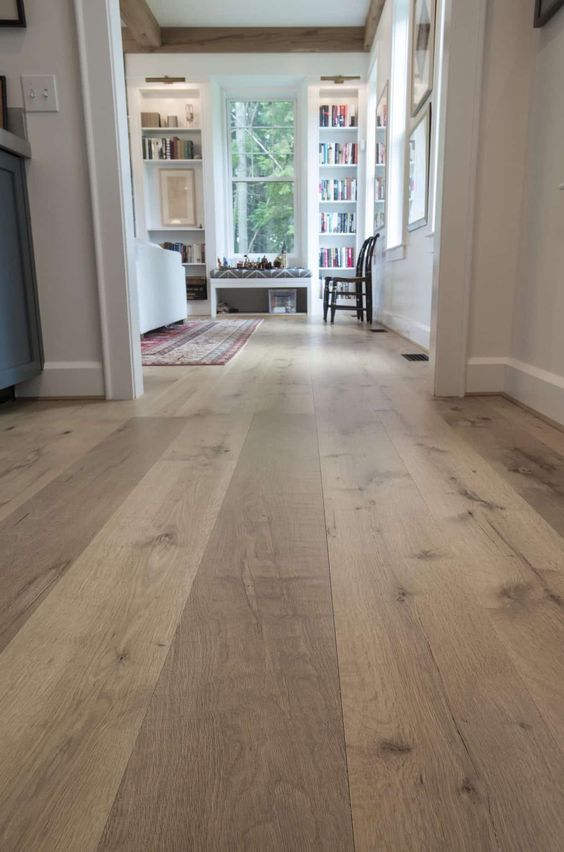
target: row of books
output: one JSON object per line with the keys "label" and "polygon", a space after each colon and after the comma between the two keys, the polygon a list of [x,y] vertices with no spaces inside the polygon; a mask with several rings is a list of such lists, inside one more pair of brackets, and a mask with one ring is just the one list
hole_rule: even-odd
{"label": "row of books", "polygon": [[357,201],[357,182],[356,178],[346,178],[344,179],[325,179],[320,181],[320,201]]}
{"label": "row of books", "polygon": [[180,160],[200,158],[197,152],[193,141],[176,137],[151,138],[147,137],[143,137],[142,141],[143,147],[143,158],[146,160]]}
{"label": "row of books", "polygon": [[320,127],[357,127],[358,122],[357,117],[357,109],[356,105],[343,104],[345,105],[321,105],[319,110],[320,120]]}
{"label": "row of books", "polygon": [[198,263],[205,264],[206,260],[206,252],[205,243],[196,244],[196,245],[182,243],[182,242],[165,242],[160,245],[164,249],[180,253],[182,258],[182,263]]}
{"label": "row of books", "polygon": [[356,165],[358,162],[358,143],[320,143],[319,148],[320,164],[325,165],[330,165],[334,164],[343,165]]}
{"label": "row of books", "polygon": [[376,146],[376,164],[381,165],[386,165],[386,144],[379,142]]}
{"label": "row of books", "polygon": [[322,213],[320,215],[320,233],[351,234],[356,233],[356,215],[353,213]]}
{"label": "row of books", "polygon": [[354,269],[356,264],[355,255],[355,249],[352,247],[342,247],[340,248],[321,248],[319,256],[319,265],[321,269],[349,268]]}
{"label": "row of books", "polygon": [[380,176],[376,178],[376,199],[379,201],[385,201],[385,181],[383,177]]}

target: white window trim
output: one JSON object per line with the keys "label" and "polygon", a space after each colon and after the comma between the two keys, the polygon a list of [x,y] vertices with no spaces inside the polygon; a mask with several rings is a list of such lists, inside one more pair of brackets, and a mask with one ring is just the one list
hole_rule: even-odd
{"label": "white window trim", "polygon": [[387,191],[386,249],[397,249],[405,243],[406,173],[407,116],[410,101],[408,97],[410,60],[409,53],[410,41],[409,37],[411,4],[409,0],[395,0],[393,10],[392,37],[392,50],[389,101],[389,153]]}
{"label": "white window trim", "polygon": [[[277,90],[275,94],[270,91],[250,89],[248,90],[224,91],[224,125],[223,129],[227,179],[226,194],[226,213],[227,241],[230,257],[237,259],[243,259],[244,253],[235,252],[234,239],[232,189],[234,179],[233,175],[230,138],[229,106],[232,101],[292,101],[294,106],[294,175],[292,180],[294,185],[294,243],[293,250],[288,255],[289,265],[297,265],[301,254],[302,233],[301,222],[301,210],[298,201],[300,189],[300,172],[299,167],[300,153],[299,102],[296,90]],[[288,182],[288,178],[257,178],[248,180],[252,182]],[[271,253],[266,256],[272,260],[276,257],[276,253]],[[258,255],[259,251],[250,253]]]}

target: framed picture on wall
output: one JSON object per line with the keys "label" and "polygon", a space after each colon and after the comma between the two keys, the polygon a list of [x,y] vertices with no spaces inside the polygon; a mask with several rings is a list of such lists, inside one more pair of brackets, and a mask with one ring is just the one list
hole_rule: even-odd
{"label": "framed picture on wall", "polygon": [[544,26],[553,16],[558,10],[564,6],[564,0],[535,0],[535,9],[534,26],[538,28]]}
{"label": "framed picture on wall", "polygon": [[161,206],[161,217],[163,226],[177,227],[196,226],[195,173],[193,169],[160,169]]}
{"label": "framed picture on wall", "polygon": [[0,0],[0,26],[5,27],[26,27],[26,22],[24,4],[23,0]]}
{"label": "framed picture on wall", "polygon": [[412,30],[411,81],[411,114],[415,117],[433,90],[435,32],[436,0],[414,0],[413,7]]}
{"label": "framed picture on wall", "polygon": [[427,224],[428,218],[429,175],[431,126],[431,105],[429,104],[412,130],[409,140],[409,176],[408,185],[409,195],[408,218],[408,230],[413,231]]}

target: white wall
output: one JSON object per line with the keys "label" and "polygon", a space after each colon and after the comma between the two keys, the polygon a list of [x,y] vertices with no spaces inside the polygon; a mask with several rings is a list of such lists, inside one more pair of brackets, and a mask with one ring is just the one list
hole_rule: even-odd
{"label": "white wall", "polygon": [[0,29],[0,71],[7,76],[9,106],[22,107],[20,74],[56,74],[60,109],[58,113],[28,114],[28,126],[33,155],[29,168],[29,190],[46,365],[44,376],[18,388],[19,395],[104,395],[104,385],[95,257],[76,30],[72,0],[26,0],[27,30]]}
{"label": "white wall", "polygon": [[531,103],[519,251],[510,362],[506,365],[505,387],[506,392],[549,417],[564,424],[564,192],[558,188],[564,181],[564,117],[563,94],[564,68],[564,9],[543,28],[533,34],[533,65]]}
{"label": "white wall", "polygon": [[564,111],[562,107],[562,81],[564,77],[564,12],[559,12],[543,29],[533,30],[529,0],[495,0],[489,5],[483,88],[475,236],[467,385],[467,392],[503,392],[560,423],[564,423],[564,335],[561,330],[564,313],[564,193],[558,188],[564,179]]}
{"label": "white wall", "polygon": [[[430,347],[434,242],[432,225],[433,197],[433,179],[431,181],[428,225],[413,232],[408,232],[404,221],[403,245],[386,253],[377,263],[375,303],[377,319],[426,349]],[[387,0],[377,31],[370,58],[370,64],[375,67],[375,83],[378,100],[385,85],[391,79],[392,46],[393,0]],[[410,114],[410,97],[408,92],[407,138],[414,124]],[[436,143],[436,123],[434,119],[432,149]]]}
{"label": "white wall", "polygon": [[482,89],[475,218],[475,228],[469,326],[467,391],[472,392],[503,390],[503,365],[496,364],[496,359],[507,357],[511,349],[512,321],[520,248],[522,208],[526,200],[524,194],[532,64],[533,31],[530,0],[495,0],[488,4]]}

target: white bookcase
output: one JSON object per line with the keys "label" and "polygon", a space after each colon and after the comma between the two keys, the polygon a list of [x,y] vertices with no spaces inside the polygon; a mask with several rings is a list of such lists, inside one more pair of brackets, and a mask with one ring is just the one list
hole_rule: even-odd
{"label": "white bookcase", "polygon": [[[175,87],[156,84],[129,90],[130,132],[136,227],[136,234],[139,239],[160,244],[165,242],[185,244],[192,247],[190,257],[184,264],[187,282],[206,278],[208,299],[188,302],[188,313],[192,315],[207,315],[210,311],[210,288],[209,271],[211,266],[206,237],[209,226],[207,221],[205,200],[208,186],[208,173],[206,161],[205,92],[202,87],[194,86]],[[194,173],[196,219],[193,226],[168,226],[163,224],[160,178],[162,170],[191,169]],[[143,140],[173,139],[192,142],[193,157],[175,159],[147,158]],[[160,115],[161,126],[143,126],[142,113]],[[179,126],[174,126],[174,118]]]}
{"label": "white bookcase", "polygon": [[[337,85],[326,88],[320,87],[317,96],[316,139],[317,161],[316,238],[309,243],[317,246],[315,268],[318,272],[320,299],[322,295],[325,276],[331,272],[354,275],[358,254],[365,236],[364,195],[366,132],[365,86],[351,88]],[[346,145],[356,145],[356,162],[336,162],[339,158],[337,154]],[[326,253],[335,254],[337,250],[342,257],[340,261],[332,257],[328,263]],[[324,126],[322,115],[326,116],[328,111],[328,126]],[[310,257],[310,265],[314,255],[312,251]],[[352,216],[355,224],[350,226]]]}

